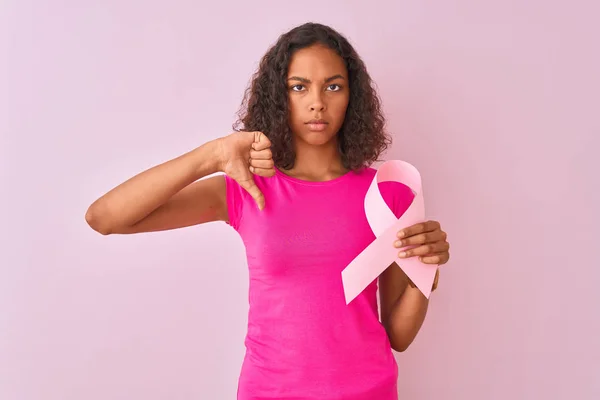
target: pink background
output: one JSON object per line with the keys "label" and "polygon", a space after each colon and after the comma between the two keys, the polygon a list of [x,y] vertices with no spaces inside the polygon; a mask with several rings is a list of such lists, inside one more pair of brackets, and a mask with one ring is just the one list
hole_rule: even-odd
{"label": "pink background", "polygon": [[1,227],[0,234],[0,399],[12,400],[233,399],[244,348],[247,277],[242,243],[228,226],[217,224],[149,235],[102,237],[84,225],[86,207],[106,190],[143,169],[176,156],[204,142],[228,133],[243,91],[261,55],[280,33],[307,20],[326,22],[346,34],[363,57],[379,87],[396,141],[387,158],[401,158],[415,164],[423,173],[428,216],[441,220],[452,241],[452,261],[444,270],[423,331],[408,351],[399,355],[401,399],[600,399],[600,264],[598,260],[600,92],[599,7],[594,1],[394,1],[212,2],[207,5],[192,1],[10,1],[0,5],[0,130]]}

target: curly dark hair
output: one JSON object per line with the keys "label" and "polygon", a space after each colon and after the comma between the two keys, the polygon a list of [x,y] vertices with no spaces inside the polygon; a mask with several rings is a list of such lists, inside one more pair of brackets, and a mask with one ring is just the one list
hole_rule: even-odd
{"label": "curly dark hair", "polygon": [[381,108],[381,103],[365,65],[355,50],[346,38],[333,29],[325,25],[314,23],[305,23],[283,34],[261,59],[258,70],[254,73],[251,83],[245,92],[237,120],[233,127],[234,131],[260,131],[266,134],[272,143],[271,149],[275,166],[285,169],[291,169],[295,162],[295,153],[289,121],[288,97],[286,84],[289,62],[295,51],[317,44],[323,45],[335,51],[344,61],[348,71],[350,98],[344,121],[338,133],[339,149],[344,167],[351,170],[358,170],[379,161],[379,157],[392,142],[385,129],[385,120]]}

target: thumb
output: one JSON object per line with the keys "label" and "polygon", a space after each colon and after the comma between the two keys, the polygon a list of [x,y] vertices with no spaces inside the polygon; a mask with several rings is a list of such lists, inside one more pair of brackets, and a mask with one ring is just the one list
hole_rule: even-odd
{"label": "thumb", "polygon": [[265,206],[265,199],[263,194],[258,187],[254,181],[253,175],[249,174],[248,178],[243,180],[239,182],[241,187],[248,192],[258,205],[259,210],[263,210]]}

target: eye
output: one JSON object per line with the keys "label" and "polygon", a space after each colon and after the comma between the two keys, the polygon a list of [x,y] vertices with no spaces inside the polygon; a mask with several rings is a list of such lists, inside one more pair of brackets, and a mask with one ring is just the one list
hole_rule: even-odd
{"label": "eye", "polygon": [[293,91],[302,91],[302,90],[304,87],[304,85],[298,84],[296,85],[292,85],[290,89]]}
{"label": "eye", "polygon": [[337,91],[341,90],[341,86],[337,84],[333,84],[329,85],[327,89],[330,91]]}

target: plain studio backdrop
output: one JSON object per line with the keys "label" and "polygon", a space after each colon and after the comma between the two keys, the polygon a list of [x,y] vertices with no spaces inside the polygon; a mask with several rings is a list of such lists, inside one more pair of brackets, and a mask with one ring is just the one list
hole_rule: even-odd
{"label": "plain studio backdrop", "polygon": [[243,92],[261,56],[282,32],[307,21],[324,22],[346,34],[365,61],[378,86],[396,142],[385,158],[408,160],[422,171],[428,216],[440,220],[452,243],[451,262],[442,269],[439,292],[435,292],[424,328],[408,351],[398,354],[400,399],[600,399],[600,265],[598,252],[600,65],[598,5],[591,1],[385,1],[221,2],[116,0],[96,1],[4,1],[1,6],[1,105],[0,398],[6,400],[234,399],[244,348],[248,278],[243,244],[234,231],[222,223],[146,235],[102,237],[86,226],[83,215],[91,202],[127,177],[230,132]]}

